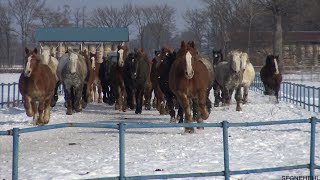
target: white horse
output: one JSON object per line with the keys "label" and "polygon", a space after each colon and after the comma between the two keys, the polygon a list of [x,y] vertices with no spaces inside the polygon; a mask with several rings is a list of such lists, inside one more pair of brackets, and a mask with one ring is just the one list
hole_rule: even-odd
{"label": "white horse", "polygon": [[41,45],[41,64],[45,64],[48,65],[55,77],[56,79],[56,83],[59,80],[57,74],[57,69],[59,62],[56,58],[51,55],[51,51],[49,47],[47,46],[42,47]]}
{"label": "white horse", "polygon": [[255,77],[255,71],[253,66],[250,61],[248,57],[248,54],[244,52],[241,52],[241,58],[242,64],[245,69],[243,75],[243,81],[242,79],[241,87],[243,87],[243,96],[242,100],[243,104],[247,103],[248,101],[248,90]]}

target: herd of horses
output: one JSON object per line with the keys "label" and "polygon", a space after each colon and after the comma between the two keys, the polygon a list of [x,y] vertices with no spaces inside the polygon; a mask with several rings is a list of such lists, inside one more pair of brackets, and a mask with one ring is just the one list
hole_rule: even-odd
{"label": "herd of horses", "polygon": [[[133,52],[128,52],[128,46],[120,45],[108,54],[103,56],[103,62],[98,62],[97,54],[85,50],[76,52],[69,47],[66,52],[59,60],[52,55],[48,47],[41,47],[41,52],[39,56],[37,49],[30,50],[26,47],[25,66],[19,80],[19,89],[22,95],[27,116],[32,117],[34,125],[43,125],[48,123],[50,118],[50,109],[55,106],[58,99],[58,87],[63,84],[66,111],[66,115],[71,115],[75,112],[79,112],[91,102],[95,101],[99,103],[104,102],[110,105],[114,105],[116,110],[124,112],[129,109],[134,109],[136,114],[141,114],[144,106],[146,110],[150,110],[152,106],[158,110],[160,114],[170,114],[170,122],[183,122],[190,123],[194,121],[201,123],[208,118],[212,107],[209,96],[212,88],[214,92],[214,107],[230,105],[232,95],[235,90],[236,111],[241,111],[241,104],[248,103],[248,89],[255,77],[255,71],[250,61],[247,53],[236,50],[228,53],[225,59],[221,50],[213,50],[213,57],[208,59],[201,57],[193,41],[186,42],[182,41],[180,47],[175,50],[165,47],[155,52],[154,57],[151,61],[142,48],[135,48]],[[282,77],[278,66],[279,60],[278,56],[268,55],[265,64],[259,73],[265,88],[264,94],[269,95],[275,94],[278,102],[278,94]],[[185,132],[192,133],[195,129],[186,127]],[[154,99],[151,103],[152,93],[154,93]]]}

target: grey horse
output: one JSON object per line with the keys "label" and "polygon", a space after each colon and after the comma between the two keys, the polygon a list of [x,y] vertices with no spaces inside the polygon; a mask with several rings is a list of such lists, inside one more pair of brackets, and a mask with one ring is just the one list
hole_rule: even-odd
{"label": "grey horse", "polygon": [[222,91],[223,103],[225,105],[230,105],[231,97],[232,94],[234,90],[236,90],[235,97],[237,104],[236,111],[241,111],[240,103],[242,99],[241,94],[241,85],[243,78],[243,76],[244,68],[242,64],[241,57],[242,53],[238,51],[233,51],[228,54],[229,60],[228,58],[226,62],[222,62],[217,65],[216,70],[216,81],[218,85]]}

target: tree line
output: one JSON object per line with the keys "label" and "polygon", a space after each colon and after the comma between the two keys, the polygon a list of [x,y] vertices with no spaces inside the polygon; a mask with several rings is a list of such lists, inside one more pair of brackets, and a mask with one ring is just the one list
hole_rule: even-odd
{"label": "tree line", "polygon": [[[272,37],[271,51],[282,56],[283,35],[288,31],[320,31],[320,1],[316,0],[205,0],[198,1],[203,5],[200,9],[187,10],[183,15],[186,25],[185,30],[178,32],[175,24],[176,8],[166,4],[158,5],[151,5],[147,6],[128,3],[118,7],[107,5],[93,9],[89,9],[84,6],[80,8],[72,8],[68,5],[63,5],[56,8],[49,7],[45,0],[7,0],[7,2],[0,2],[0,39],[1,43],[0,50],[1,54],[0,59],[0,66],[12,66],[16,64],[22,64],[23,51],[22,48],[26,46],[35,47],[35,29],[42,27],[128,27],[130,31],[130,47],[142,47],[151,56],[153,51],[159,49],[163,46],[178,47],[181,40],[194,40],[201,53],[209,56],[213,48],[217,49],[221,49],[226,53],[235,46],[239,47],[253,55],[260,53],[262,44],[258,44],[253,32],[266,31],[272,32],[273,38]],[[238,45],[234,42],[238,42],[239,34],[247,40]],[[131,34],[136,34],[134,40]]]}

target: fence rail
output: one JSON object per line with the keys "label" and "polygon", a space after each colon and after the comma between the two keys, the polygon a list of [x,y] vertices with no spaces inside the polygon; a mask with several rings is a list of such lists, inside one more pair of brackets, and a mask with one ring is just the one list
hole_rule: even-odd
{"label": "fence rail", "polygon": [[[231,175],[257,173],[272,172],[289,170],[300,169],[310,169],[310,177],[315,177],[314,169],[320,169],[320,166],[315,164],[315,145],[316,123],[320,121],[320,120],[313,117],[309,119],[289,120],[262,122],[232,123],[226,121],[219,123],[212,123],[190,124],[186,123],[176,124],[155,124],[147,123],[143,124],[131,123],[123,123],[117,124],[113,123],[107,124],[85,123],[67,123],[20,129],[16,128],[6,131],[0,131],[0,136],[8,135],[13,136],[13,144],[12,167],[12,180],[18,180],[19,141],[19,135],[25,133],[29,133],[37,131],[41,131],[60,128],[73,127],[102,128],[110,128],[119,130],[119,176],[115,177],[106,177],[102,179],[155,179],[176,178],[197,177],[220,176],[224,176],[225,180],[229,180]],[[193,173],[179,174],[146,175],[144,176],[125,176],[125,130],[135,128],[174,128],[177,127],[203,127],[222,128],[223,138],[224,160],[224,171],[216,172]],[[229,157],[229,152],[228,129],[233,127],[266,126],[284,124],[295,124],[298,123],[310,123],[310,158],[308,164],[304,164],[289,166],[276,167],[256,169],[238,170],[231,171],[229,167],[230,162]]]}

